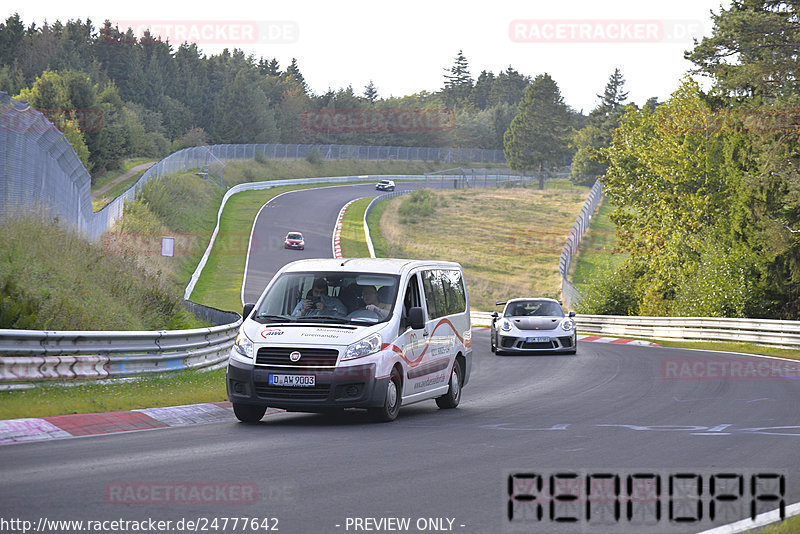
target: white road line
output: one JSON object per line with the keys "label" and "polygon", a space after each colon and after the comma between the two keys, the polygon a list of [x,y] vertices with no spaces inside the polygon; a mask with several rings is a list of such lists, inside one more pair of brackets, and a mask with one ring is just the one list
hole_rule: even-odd
{"label": "white road line", "polygon": [[[755,520],[749,519],[745,519],[698,533],[699,534],[736,534],[757,528],[776,522],[781,521],[779,509],[757,515]],[[785,516],[787,519],[793,516],[800,514],[800,503],[796,503],[785,507]]]}

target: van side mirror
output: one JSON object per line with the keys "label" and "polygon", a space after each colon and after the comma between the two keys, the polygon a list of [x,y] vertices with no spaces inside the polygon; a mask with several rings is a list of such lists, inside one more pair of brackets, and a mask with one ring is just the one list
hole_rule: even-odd
{"label": "van side mirror", "polygon": [[408,316],[409,324],[412,329],[416,330],[423,329],[425,326],[424,313],[422,307],[413,307],[409,309]]}
{"label": "van side mirror", "polygon": [[575,317],[576,313],[574,311],[570,311],[568,314],[568,315],[570,318]]}
{"label": "van side mirror", "polygon": [[245,320],[251,313],[255,306],[255,303],[246,303],[243,308],[242,316]]}

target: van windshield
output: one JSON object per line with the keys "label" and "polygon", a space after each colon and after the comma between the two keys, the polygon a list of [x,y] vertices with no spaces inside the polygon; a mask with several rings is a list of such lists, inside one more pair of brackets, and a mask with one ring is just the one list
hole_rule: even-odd
{"label": "van windshield", "polygon": [[302,273],[282,273],[273,283],[259,304],[258,310],[254,317],[261,323],[288,322],[306,322],[340,324],[371,324],[387,321],[392,315],[399,287],[399,276],[377,273],[306,272]]}

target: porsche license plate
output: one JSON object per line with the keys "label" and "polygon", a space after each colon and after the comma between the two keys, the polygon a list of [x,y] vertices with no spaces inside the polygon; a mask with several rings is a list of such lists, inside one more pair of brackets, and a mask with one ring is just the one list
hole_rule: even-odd
{"label": "porsche license plate", "polygon": [[550,338],[548,337],[527,337],[525,342],[532,343],[545,343],[550,342]]}
{"label": "porsche license plate", "polygon": [[277,386],[300,387],[311,387],[315,386],[315,375],[281,375],[269,374],[269,384]]}

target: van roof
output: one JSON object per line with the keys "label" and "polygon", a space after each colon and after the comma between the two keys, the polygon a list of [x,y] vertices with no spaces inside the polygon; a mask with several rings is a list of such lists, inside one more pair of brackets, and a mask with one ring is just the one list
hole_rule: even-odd
{"label": "van roof", "polygon": [[333,272],[337,271],[346,272],[363,272],[387,274],[395,274],[418,267],[462,268],[458,263],[446,261],[384,258],[346,258],[342,259],[312,259],[300,260],[287,264],[282,271],[287,272],[322,271]]}

